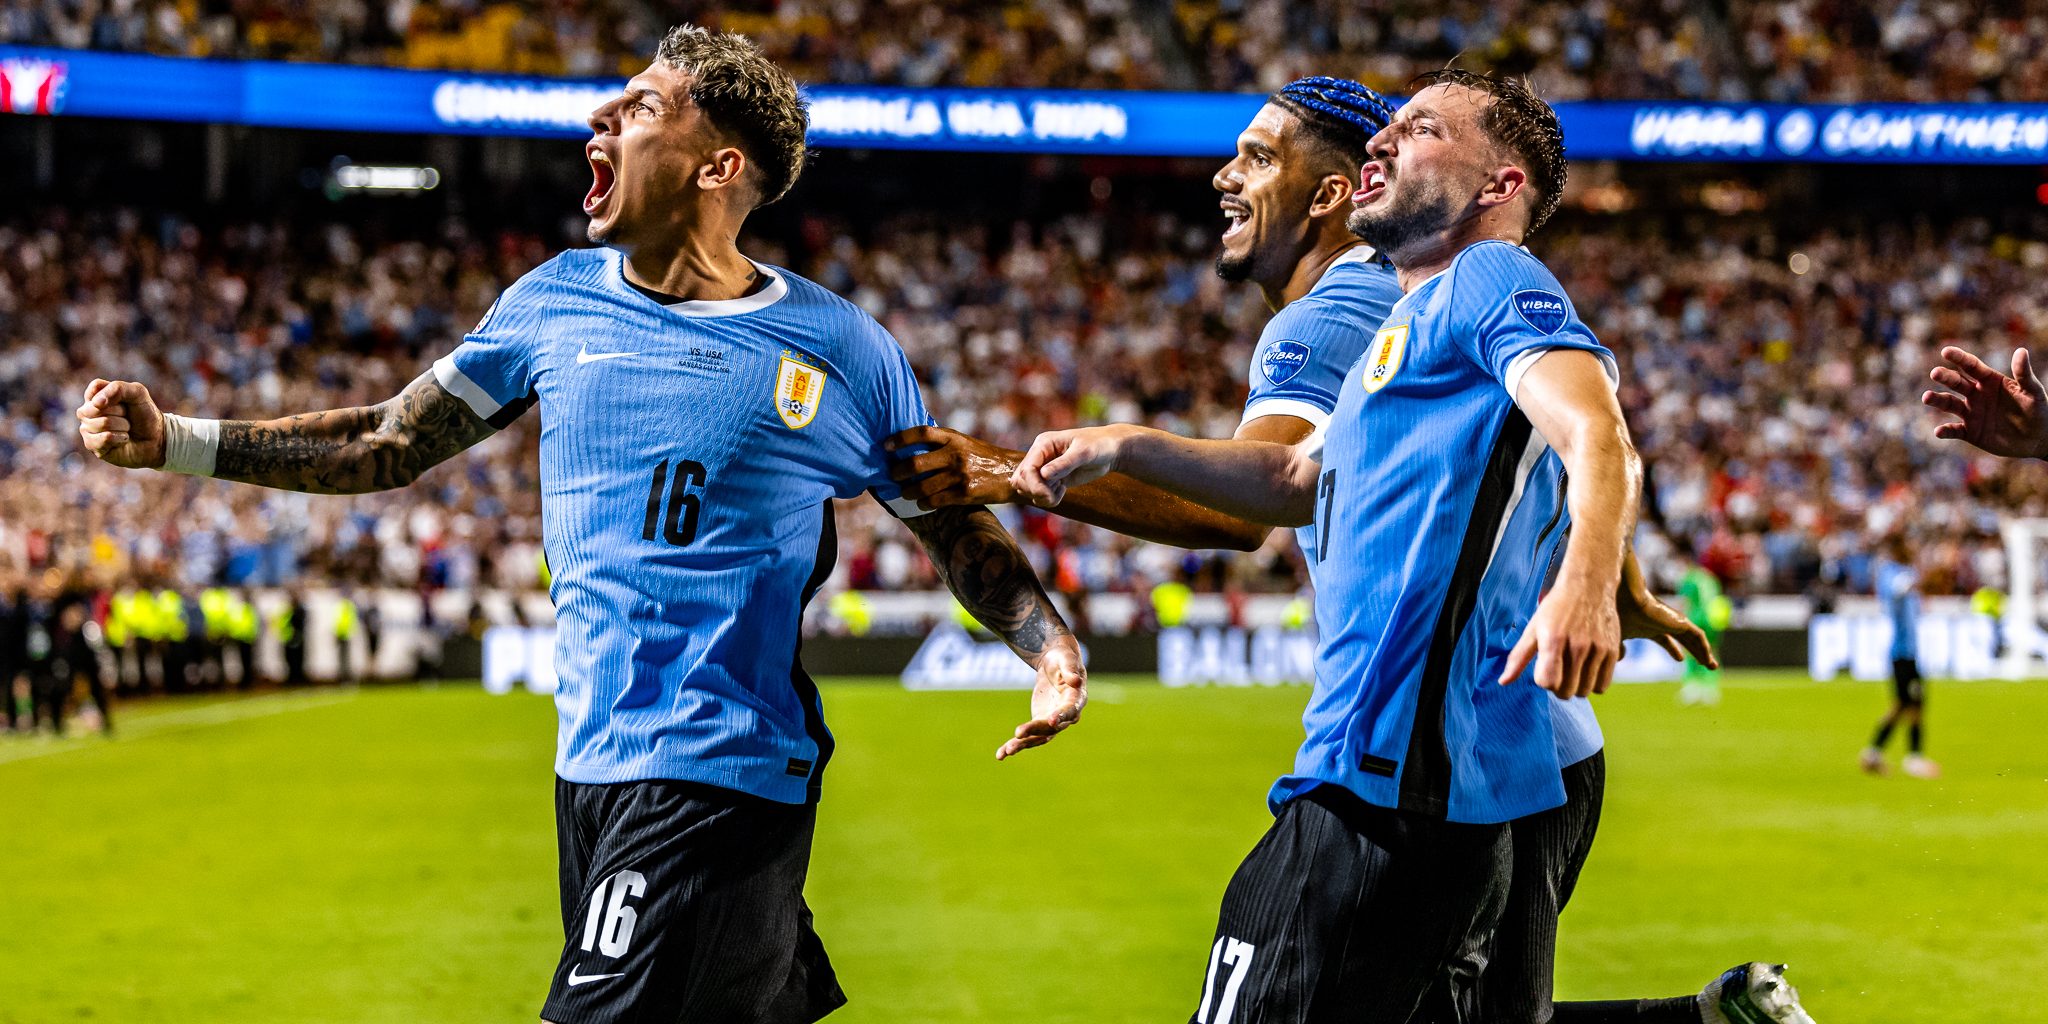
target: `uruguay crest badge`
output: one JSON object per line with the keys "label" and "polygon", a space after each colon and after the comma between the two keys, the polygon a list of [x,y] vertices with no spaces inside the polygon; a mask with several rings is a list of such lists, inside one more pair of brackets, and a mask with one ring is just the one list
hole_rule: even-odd
{"label": "uruguay crest badge", "polygon": [[1364,386],[1367,393],[1374,393],[1386,386],[1401,368],[1411,325],[1402,324],[1381,329],[1376,335],[1366,357]]}
{"label": "uruguay crest badge", "polygon": [[792,429],[801,429],[813,421],[820,406],[827,378],[825,371],[785,354],[781,359],[774,395],[775,409],[786,425]]}

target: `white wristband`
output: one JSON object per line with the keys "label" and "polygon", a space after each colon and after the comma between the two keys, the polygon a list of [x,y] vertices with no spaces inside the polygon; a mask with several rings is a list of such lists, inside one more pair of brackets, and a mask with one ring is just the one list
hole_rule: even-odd
{"label": "white wristband", "polygon": [[220,421],[216,419],[197,419],[164,413],[165,459],[161,469],[166,472],[209,477],[214,474],[219,443]]}

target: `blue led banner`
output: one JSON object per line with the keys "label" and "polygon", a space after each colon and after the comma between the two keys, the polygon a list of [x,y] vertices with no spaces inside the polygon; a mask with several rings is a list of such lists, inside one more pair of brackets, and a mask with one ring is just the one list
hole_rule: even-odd
{"label": "blue led banner", "polygon": [[[216,122],[334,130],[573,137],[587,134],[585,115],[620,86],[620,81],[529,78],[311,64],[217,61],[0,46],[0,113]],[[2014,164],[2048,164],[2048,105],[1814,105],[1569,102],[1558,105],[1570,153],[1576,159]],[[815,146],[1215,157],[1230,153],[1237,131],[1263,103],[1260,96],[1237,94],[921,89],[820,85],[806,88],[812,104],[811,143]]]}

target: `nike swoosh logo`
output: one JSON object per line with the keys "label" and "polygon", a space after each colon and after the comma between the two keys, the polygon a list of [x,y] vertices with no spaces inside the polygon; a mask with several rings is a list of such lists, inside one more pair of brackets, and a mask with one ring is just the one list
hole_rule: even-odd
{"label": "nike swoosh logo", "polygon": [[573,987],[592,982],[620,977],[624,975],[621,973],[590,975],[579,975],[580,964],[574,967],[566,980],[568,985]]}
{"label": "nike swoosh logo", "polygon": [[577,354],[576,360],[579,365],[603,360],[623,358],[640,354],[636,352],[588,353],[587,344]]}

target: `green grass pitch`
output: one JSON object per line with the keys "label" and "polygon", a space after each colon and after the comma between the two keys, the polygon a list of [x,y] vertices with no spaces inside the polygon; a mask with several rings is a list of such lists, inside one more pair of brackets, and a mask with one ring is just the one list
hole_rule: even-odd
{"label": "green grass pitch", "polygon": [[[551,811],[552,706],[544,699],[449,686],[148,704],[134,710],[117,742],[0,739],[0,1023],[73,1022],[488,1022],[533,1020],[560,943]],[[1739,959],[1785,958],[1820,1024],[1994,1024],[2038,1021],[2048,986],[2048,684],[1935,684],[1930,749],[1948,770],[1942,781],[1864,778],[1852,762],[1884,700],[1879,685],[1810,684],[1788,676],[1736,675],[1718,710],[1679,709],[1668,686],[1623,686],[1599,700],[1609,737],[1610,796],[1599,845],[1561,933],[1560,995],[1608,999],[1684,993]],[[827,682],[824,697],[841,745],[829,775],[808,895],[852,1003],[834,1024],[955,1024],[1019,1020],[1104,1024],[1185,1020],[1196,998],[1221,887],[1268,822],[1262,795],[1297,741],[1304,689],[1181,690],[1101,679],[1084,724],[1050,747],[1000,765],[990,755],[1025,710],[1021,694],[915,694],[877,683]]]}

